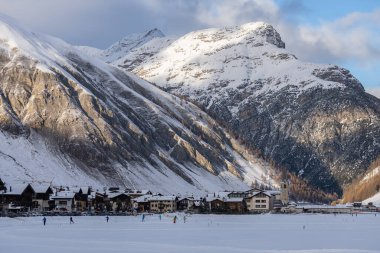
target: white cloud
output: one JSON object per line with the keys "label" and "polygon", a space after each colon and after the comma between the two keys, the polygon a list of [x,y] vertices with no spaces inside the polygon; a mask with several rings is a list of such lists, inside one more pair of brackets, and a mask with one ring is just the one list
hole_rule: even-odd
{"label": "white cloud", "polygon": [[206,26],[217,27],[233,26],[257,20],[269,22],[275,22],[278,15],[279,7],[271,0],[264,1],[260,0],[236,0],[232,1],[228,0],[222,0],[220,1],[200,1],[197,10],[195,17],[197,20]]}
{"label": "white cloud", "polygon": [[380,24],[380,9],[369,13],[352,13],[346,16],[331,22],[326,22],[319,25],[312,26],[308,25],[298,25],[294,33],[296,39],[291,41],[291,49],[300,50],[301,56],[308,60],[331,61],[335,62],[351,60],[359,61],[367,64],[378,63],[380,58],[380,26],[375,26],[371,24]]}

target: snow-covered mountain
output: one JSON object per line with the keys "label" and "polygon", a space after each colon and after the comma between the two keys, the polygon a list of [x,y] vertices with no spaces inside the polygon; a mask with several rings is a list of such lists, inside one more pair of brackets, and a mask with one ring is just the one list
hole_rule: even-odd
{"label": "snow-covered mountain", "polygon": [[[59,39],[29,32],[5,16],[0,19],[0,178],[7,183],[26,180],[51,181],[56,184],[122,185],[139,189],[145,188],[165,192],[181,192],[212,191],[226,189],[246,189],[255,179],[260,181],[264,176],[268,182],[273,182],[270,177],[271,166],[251,153],[204,112],[194,105],[161,90],[132,74],[109,65],[100,60],[94,58]],[[157,29],[140,38],[145,43],[152,37],[161,36]],[[140,43],[125,41],[124,46],[131,48]],[[123,52],[114,46],[114,52]]]}
{"label": "snow-covered mountain", "polygon": [[[141,77],[169,92],[195,103],[250,147],[260,150],[266,159],[273,161],[278,165],[298,174],[315,186],[330,192],[341,193],[343,186],[351,182],[353,178],[364,173],[373,160],[380,156],[380,100],[366,93],[360,82],[345,69],[332,65],[314,64],[301,61],[294,55],[286,50],[280,35],[272,26],[262,22],[258,22],[230,28],[201,30],[192,32],[172,41],[155,53],[150,52],[137,63],[128,59],[135,55],[128,50],[126,60],[121,58],[112,64],[132,71]],[[134,48],[142,54],[146,48]]]}
{"label": "snow-covered mountain", "polygon": [[[127,59],[126,56],[132,51],[143,46],[148,43],[149,43],[155,47],[160,46],[158,45],[163,44],[159,49],[167,45],[168,38],[164,38],[165,36],[161,31],[156,28],[142,33],[137,33],[129,35],[123,38],[119,41],[113,44],[109,47],[107,49],[103,50],[97,48],[86,46],[74,46],[79,50],[85,53],[90,56],[99,58],[108,63],[119,61],[123,58]],[[144,54],[148,53],[149,50],[152,51],[148,45],[148,50]],[[149,42],[154,41],[153,44]],[[156,53],[159,50],[155,50]]]}

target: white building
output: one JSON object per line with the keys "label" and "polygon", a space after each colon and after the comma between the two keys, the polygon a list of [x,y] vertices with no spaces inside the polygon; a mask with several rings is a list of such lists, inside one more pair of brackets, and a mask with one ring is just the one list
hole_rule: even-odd
{"label": "white building", "polygon": [[176,204],[177,197],[175,196],[153,196],[149,198],[150,206],[150,211],[153,212],[173,212],[177,210],[177,202]]}
{"label": "white building", "polygon": [[75,205],[76,207],[75,198],[75,193],[71,191],[62,191],[60,192],[56,192],[56,194],[52,196],[51,197],[50,199],[54,201],[55,209],[57,211],[65,211],[70,212],[75,211]]}
{"label": "white building", "polygon": [[259,191],[257,192],[252,192],[252,194],[250,194],[250,196],[245,199],[247,206],[247,210],[250,212],[266,212],[272,209],[273,203],[273,196],[269,193],[265,191]]}

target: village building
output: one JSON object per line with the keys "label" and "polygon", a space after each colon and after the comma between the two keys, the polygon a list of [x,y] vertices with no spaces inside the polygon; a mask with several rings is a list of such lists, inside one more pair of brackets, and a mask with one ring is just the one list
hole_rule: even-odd
{"label": "village building", "polygon": [[115,193],[110,193],[108,194],[108,198],[112,207],[112,210],[116,212],[120,212],[131,211],[132,209],[132,204],[131,197],[127,194],[123,192],[119,192]]}
{"label": "village building", "polygon": [[91,188],[89,187],[73,187],[72,186],[71,191],[75,193],[75,210],[80,212],[87,211],[89,210],[89,206],[88,199],[89,195],[91,195]]}
{"label": "village building", "polygon": [[246,191],[234,191],[229,193],[228,196],[230,198],[243,198],[243,199],[249,196],[250,192],[250,190]]}
{"label": "village building", "polygon": [[132,198],[130,199],[134,199],[137,198],[141,196],[149,195],[153,195],[153,193],[149,190],[136,190],[126,189],[125,192],[126,193]]}
{"label": "village building", "polygon": [[150,206],[150,211],[153,212],[157,212],[161,213],[166,212],[173,212],[177,210],[177,197],[175,196],[153,196],[149,198]]}
{"label": "village building", "polygon": [[75,193],[71,191],[57,191],[54,195],[49,198],[53,201],[54,201],[54,211],[65,212],[72,212],[76,210]]}
{"label": "village building", "polygon": [[190,211],[194,209],[194,205],[195,201],[194,197],[182,197],[177,200],[177,210],[180,211]]}
{"label": "village building", "polygon": [[225,204],[223,200],[223,198],[217,197],[206,197],[206,201],[208,206],[208,210],[209,212],[220,213],[226,212],[226,208]]}
{"label": "village building", "polygon": [[50,184],[32,184],[32,188],[34,189],[35,193],[35,194],[32,200],[33,202],[33,210],[38,212],[47,211],[51,210],[55,206],[51,206],[50,197],[53,193],[54,193],[52,187],[51,189]]}
{"label": "village building", "polygon": [[141,212],[149,212],[150,210],[150,198],[153,196],[151,195],[144,195],[133,199],[132,201],[133,203],[133,207],[134,211]]}
{"label": "village building", "polygon": [[225,198],[224,200],[226,208],[226,211],[229,213],[241,213],[245,212],[246,207],[245,206],[245,200],[242,198],[238,198],[234,197],[236,198]]}
{"label": "village building", "polygon": [[2,202],[9,205],[7,209],[10,211],[14,209],[11,208],[16,208],[15,210],[25,211],[29,211],[32,210],[33,206],[33,199],[35,195],[35,192],[33,188],[30,184],[16,184],[12,185],[8,186],[10,187],[6,187],[6,190],[2,192]]}
{"label": "village building", "polygon": [[250,212],[267,212],[272,209],[273,205],[273,199],[271,194],[266,192],[267,191],[258,191],[260,192],[255,192],[251,193],[251,196],[250,196],[245,199],[247,207],[247,211]]}
{"label": "village building", "polygon": [[334,206],[328,205],[317,205],[310,204],[306,205],[300,205],[293,207],[294,212],[297,213],[336,213],[334,214],[343,213],[352,213],[354,209],[352,207],[345,205],[338,205]]}
{"label": "village building", "polygon": [[[101,213],[106,212],[106,211],[111,209],[108,197],[106,193],[96,192],[95,192],[90,195],[91,197],[91,201],[92,207],[96,213],[101,212]],[[90,208],[88,209],[91,209],[91,205]]]}

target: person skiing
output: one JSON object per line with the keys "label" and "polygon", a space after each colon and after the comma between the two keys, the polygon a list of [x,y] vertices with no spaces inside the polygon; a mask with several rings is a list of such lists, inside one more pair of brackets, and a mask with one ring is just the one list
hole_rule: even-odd
{"label": "person skiing", "polygon": [[160,213],[159,216],[160,222],[162,218],[162,215]]}
{"label": "person skiing", "polygon": [[43,217],[43,224],[45,227],[46,223],[46,219],[47,221],[46,217]]}
{"label": "person skiing", "polygon": [[174,216],[173,221],[173,223],[176,223],[177,219],[177,216]]}
{"label": "person skiing", "polygon": [[70,224],[74,224],[73,218],[70,216]]}
{"label": "person skiing", "polygon": [[145,214],[142,214],[142,220],[140,221],[144,222],[145,218]]}
{"label": "person skiing", "polygon": [[109,221],[109,216],[107,214],[106,218],[107,224]]}
{"label": "person skiing", "polygon": [[183,222],[186,223],[186,216],[183,216]]}

